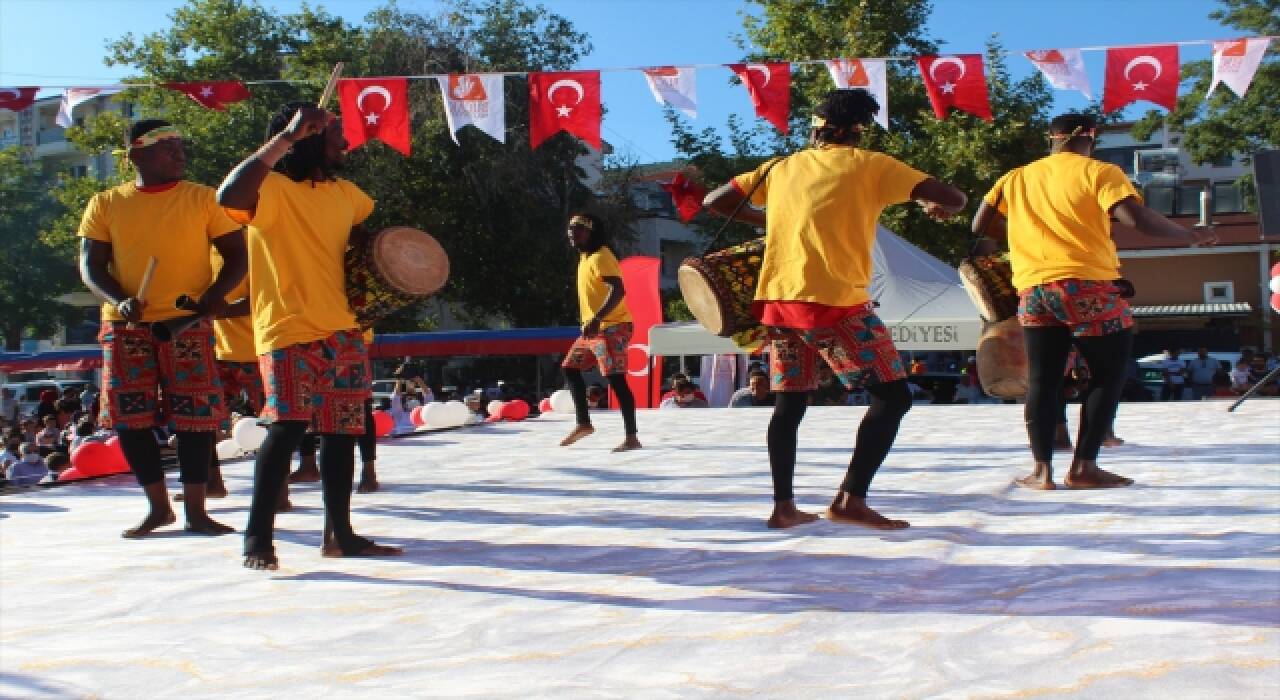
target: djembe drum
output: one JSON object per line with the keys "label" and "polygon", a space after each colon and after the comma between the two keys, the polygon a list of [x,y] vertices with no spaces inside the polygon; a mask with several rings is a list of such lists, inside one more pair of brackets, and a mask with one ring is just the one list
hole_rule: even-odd
{"label": "djembe drum", "polygon": [[959,265],[958,270],[962,283],[985,322],[976,353],[978,376],[984,392],[993,397],[1004,399],[1019,399],[1026,395],[1029,382],[1028,365],[1022,330],[1016,317],[1019,297],[1012,283],[1011,265],[1003,255],[971,255]]}
{"label": "djembe drum", "polygon": [[446,283],[449,273],[448,256],[438,242],[427,233],[410,227],[391,227],[360,240],[353,240],[345,255],[346,290],[349,303],[361,328],[369,328],[377,321],[409,304],[434,294]]}
{"label": "djembe drum", "polygon": [[761,237],[699,258],[690,257],[684,260],[678,270],[678,282],[684,299],[693,315],[709,332],[722,337],[729,337],[761,325],[751,313],[751,309],[765,248],[765,239]]}

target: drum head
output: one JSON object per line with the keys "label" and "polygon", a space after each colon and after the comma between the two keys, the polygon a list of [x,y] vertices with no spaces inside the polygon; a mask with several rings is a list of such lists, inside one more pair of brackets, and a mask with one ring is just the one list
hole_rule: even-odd
{"label": "drum head", "polygon": [[448,256],[438,242],[427,233],[410,227],[392,227],[383,230],[376,235],[371,244],[372,264],[388,284],[404,294],[412,296],[426,296],[437,292],[447,281],[449,273]]}
{"label": "drum head", "polygon": [[725,316],[711,285],[700,270],[686,263],[678,268],[677,280],[684,299],[691,312],[702,325],[713,334],[720,335],[725,327]]}

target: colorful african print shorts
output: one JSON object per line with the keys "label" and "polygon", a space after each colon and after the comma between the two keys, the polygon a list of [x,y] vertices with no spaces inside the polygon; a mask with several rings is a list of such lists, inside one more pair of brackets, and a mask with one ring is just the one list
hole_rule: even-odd
{"label": "colorful african print shorts", "polygon": [[798,329],[769,327],[767,331],[771,342],[770,379],[772,390],[789,392],[810,391],[818,387],[818,360],[823,360],[846,387],[853,389],[863,385],[898,380],[906,377],[905,369],[887,327],[869,307],[863,307],[830,327],[813,329]]}
{"label": "colorful african print shorts", "polygon": [[338,331],[322,340],[288,346],[259,356],[259,365],[265,382],[266,400],[258,419],[261,423],[268,424],[277,421],[308,421],[317,434],[362,435],[365,431],[364,403],[370,396],[370,367],[366,348],[359,330]]}
{"label": "colorful african print shorts", "polygon": [[186,329],[170,342],[159,342],[153,338],[149,323],[132,328],[122,322],[103,322],[98,339],[103,347],[103,394],[101,423],[115,430],[142,430],[165,425],[175,431],[210,432],[218,430],[226,416],[222,387],[215,367],[214,334],[210,323],[202,321]]}
{"label": "colorful african print shorts", "polygon": [[1120,289],[1109,281],[1062,279],[1034,286],[1021,292],[1018,313],[1019,323],[1025,327],[1066,326],[1075,337],[1093,337],[1117,333],[1133,326],[1132,312],[1127,302],[1119,296]]}
{"label": "colorful african print shorts", "polygon": [[586,371],[598,365],[602,375],[606,376],[627,372],[627,355],[628,347],[633,331],[633,324],[629,322],[612,325],[605,328],[595,337],[579,337],[568,352],[561,366],[565,368]]}
{"label": "colorful african print shorts", "polygon": [[217,369],[223,388],[225,405],[230,408],[243,401],[247,403],[244,408],[251,414],[257,415],[265,404],[265,391],[259,364],[254,362],[227,361],[217,360]]}

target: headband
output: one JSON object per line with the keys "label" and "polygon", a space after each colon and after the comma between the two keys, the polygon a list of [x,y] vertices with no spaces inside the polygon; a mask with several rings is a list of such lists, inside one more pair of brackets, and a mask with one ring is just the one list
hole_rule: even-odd
{"label": "headband", "polygon": [[1077,126],[1068,134],[1050,134],[1048,138],[1053,139],[1069,140],[1077,136],[1082,134],[1092,138],[1096,138],[1096,129],[1090,129],[1088,132],[1084,131],[1082,126]]}
{"label": "headband", "polygon": [[589,230],[594,230],[594,225],[590,218],[580,215],[574,215],[569,222],[569,227],[580,226]]}
{"label": "headband", "polygon": [[125,151],[127,153],[137,148],[144,148],[153,145],[159,141],[176,138],[181,140],[182,136],[177,128],[171,125],[163,125],[147,131],[130,141]]}
{"label": "headband", "polygon": [[844,127],[840,127],[829,124],[826,118],[815,114],[811,116],[811,128],[820,129],[831,125],[834,128],[845,128],[855,132],[862,132],[865,126],[861,124],[852,124]]}

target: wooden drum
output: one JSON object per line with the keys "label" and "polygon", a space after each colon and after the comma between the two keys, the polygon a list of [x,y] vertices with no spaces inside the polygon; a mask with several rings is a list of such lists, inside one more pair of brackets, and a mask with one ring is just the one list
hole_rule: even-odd
{"label": "wooden drum", "polygon": [[1010,262],[1002,255],[974,255],[965,259],[957,269],[962,283],[984,320],[992,323],[1002,321],[1016,316],[1019,300],[1019,296],[1012,283],[1012,274]]}
{"label": "wooden drum", "polygon": [[722,337],[731,337],[759,326],[759,321],[752,315],[751,310],[765,247],[765,239],[761,237],[699,258],[686,258],[678,269],[678,282],[684,299],[693,315],[710,332]]}
{"label": "wooden drum", "polygon": [[360,328],[369,328],[378,320],[412,303],[434,294],[446,283],[449,273],[448,256],[438,242],[427,233],[410,227],[389,227],[363,240],[354,240],[346,252],[345,264],[347,296]]}
{"label": "wooden drum", "polygon": [[1026,396],[1029,384],[1029,364],[1025,349],[1023,330],[1017,318],[1013,317],[994,323],[987,323],[978,344],[976,358],[978,376],[984,391],[990,396],[1003,399],[1020,399]]}

